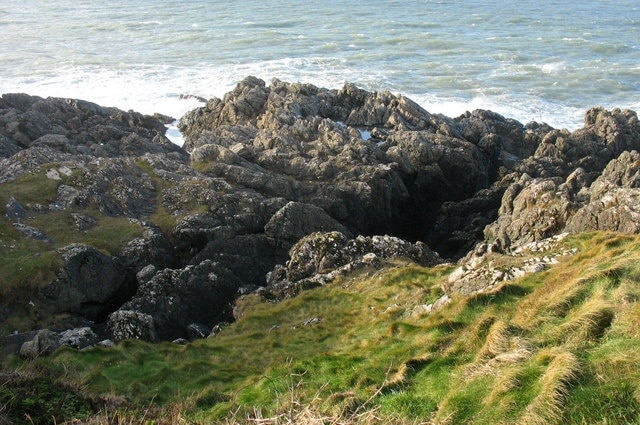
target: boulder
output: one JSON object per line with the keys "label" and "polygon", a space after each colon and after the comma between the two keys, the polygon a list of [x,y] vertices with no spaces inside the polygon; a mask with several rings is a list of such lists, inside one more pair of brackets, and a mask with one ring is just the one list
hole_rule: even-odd
{"label": "boulder", "polygon": [[[210,260],[206,260],[198,264],[175,270],[167,269],[160,271],[147,281],[140,284],[137,292],[133,298],[122,305],[121,310],[126,310],[146,315],[151,318],[158,339],[171,341],[178,338],[185,338],[189,336],[188,326],[193,323],[202,323],[211,326],[224,317],[224,311],[233,300],[240,283],[232,273]],[[112,314],[109,319],[110,324],[113,320]],[[119,339],[112,335],[113,340]]]}
{"label": "boulder", "polygon": [[89,327],[79,328],[71,329],[60,332],[59,337],[59,341],[60,346],[69,346],[77,349],[81,349],[95,345],[100,341],[100,337]]}
{"label": "boulder", "polygon": [[79,244],[73,244],[57,250],[65,264],[57,271],[57,278],[43,289],[44,303],[55,313],[70,313],[82,316],[92,321],[99,322],[105,320],[108,314],[115,310],[135,293],[136,287],[135,276],[116,258],[105,254],[90,246]]}
{"label": "boulder", "polygon": [[60,347],[60,335],[56,332],[46,329],[42,329],[35,334],[33,340],[24,342],[19,353],[22,358],[31,360],[41,356],[48,355],[52,353]]}
{"label": "boulder", "polygon": [[126,268],[130,269],[137,273],[144,268],[151,265],[158,269],[170,268],[177,266],[174,250],[172,245],[167,237],[158,226],[148,222],[138,222],[144,228],[142,236],[129,241],[126,245],[120,252],[118,257]]}
{"label": "boulder", "polygon": [[156,342],[158,338],[156,333],[154,320],[151,315],[135,311],[121,309],[110,314],[106,322],[106,328],[111,340],[118,342],[128,339],[138,339],[150,342]]}
{"label": "boulder", "polygon": [[296,242],[306,235],[316,232],[338,231],[349,237],[352,236],[350,231],[339,222],[331,217],[322,209],[314,205],[306,204],[292,201],[279,210],[274,214],[266,225],[264,230],[266,235],[278,241],[284,241],[292,243]]}
{"label": "boulder", "polygon": [[620,156],[609,163],[603,172],[588,189],[583,190],[582,196],[588,198],[569,220],[567,224],[567,230],[575,233],[587,231],[600,230],[634,233],[640,232],[640,154],[636,151],[625,151]]}
{"label": "boulder", "polygon": [[5,216],[13,221],[24,219],[27,217],[27,212],[23,205],[18,201],[15,197],[11,196],[5,206]]}

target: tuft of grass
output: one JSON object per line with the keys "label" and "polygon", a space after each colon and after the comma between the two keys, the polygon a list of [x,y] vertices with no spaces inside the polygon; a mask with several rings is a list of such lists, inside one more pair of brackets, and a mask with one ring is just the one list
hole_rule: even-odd
{"label": "tuft of grass", "polygon": [[562,417],[564,409],[564,403],[571,387],[570,386],[577,377],[580,372],[580,364],[578,359],[573,353],[567,352],[561,352],[554,355],[546,370],[539,381],[540,389],[539,393],[535,398],[527,407],[519,422],[523,424],[541,425],[552,423],[558,423]]}

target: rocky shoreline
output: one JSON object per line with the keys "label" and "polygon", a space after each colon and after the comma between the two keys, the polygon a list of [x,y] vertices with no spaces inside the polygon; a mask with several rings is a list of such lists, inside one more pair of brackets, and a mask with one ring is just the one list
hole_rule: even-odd
{"label": "rocky shoreline", "polygon": [[[35,319],[5,339],[4,351],[34,357],[63,345],[79,347],[129,339],[181,341],[209,336],[217,325],[233,320],[233,302],[238,296],[257,290],[269,299],[278,299],[330,281],[336,274],[361,267],[383,267],[386,262],[400,257],[426,266],[460,260],[460,266],[476,270],[486,253],[507,253],[560,234],[604,230],[637,233],[640,228],[640,125],[635,111],[588,109],[583,128],[570,132],[534,122],[526,125],[482,109],[454,118],[431,114],[408,98],[386,92],[367,92],[347,83],[341,90],[329,90],[309,85],[248,77],[222,99],[214,98],[184,116],[178,124],[186,143],[180,148],[164,137],[169,117],[143,115],[76,100],[5,94],[0,99],[0,185],[4,186],[3,221],[23,238],[36,241],[42,252],[56,252],[55,278],[30,283],[28,297],[16,287],[3,291],[1,321],[30,313]],[[121,220],[136,229],[136,236],[111,253],[80,238],[101,224],[102,218]],[[79,242],[62,246],[40,223],[48,217],[67,232],[79,235]],[[31,180],[50,188],[47,198],[35,201],[10,188]],[[448,295],[469,293],[496,284],[475,277],[466,286],[462,274]],[[11,250],[17,239],[2,233],[2,250]],[[46,322],[55,331],[34,329]]]}

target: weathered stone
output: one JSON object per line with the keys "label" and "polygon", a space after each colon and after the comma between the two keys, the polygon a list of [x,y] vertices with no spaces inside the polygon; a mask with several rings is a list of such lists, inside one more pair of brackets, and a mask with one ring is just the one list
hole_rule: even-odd
{"label": "weathered stone", "polygon": [[324,284],[331,281],[340,274],[352,271],[358,268],[370,265],[378,265],[383,261],[394,259],[403,259],[427,266],[437,265],[443,261],[422,242],[412,243],[397,238],[388,236],[358,237],[354,239],[348,239],[344,234],[335,231],[323,233],[313,233],[303,238],[291,248],[289,254],[290,258],[284,266],[276,266],[268,276],[268,284],[266,296],[279,298],[294,295],[301,289],[306,289]]}
{"label": "weathered stone", "polygon": [[60,337],[58,333],[47,329],[38,331],[33,340],[25,342],[20,349],[20,357],[27,359],[34,359],[40,356],[51,354],[60,347]]}
{"label": "weathered stone", "polygon": [[290,202],[273,215],[265,227],[265,234],[270,237],[278,241],[286,241],[292,243],[296,242],[303,237],[315,232],[339,231],[347,236],[351,236],[350,231],[344,226],[336,220],[331,217],[323,210],[317,206],[295,202]]}
{"label": "weathered stone", "polygon": [[117,308],[135,292],[136,284],[133,274],[124,267],[121,262],[114,257],[108,256],[89,246],[78,244],[73,244],[57,250],[66,264],[58,271],[56,280],[43,289],[44,301],[54,312],[78,314],[92,321],[100,321],[105,319],[108,314]]}
{"label": "weathered stone", "polygon": [[25,225],[21,223],[13,223],[13,227],[17,230],[24,236],[30,239],[41,241],[50,244],[54,242],[51,238],[42,231],[34,227]]}
{"label": "weathered stone", "polygon": [[100,340],[99,336],[89,327],[84,327],[82,328],[71,329],[61,332],[59,335],[59,342],[60,346],[68,346],[79,349],[85,348],[97,344]]}
{"label": "weathered stone", "polygon": [[16,198],[11,196],[5,206],[6,211],[4,215],[8,218],[12,220],[18,220],[23,219],[27,217],[27,212],[25,208],[20,203]]}
{"label": "weathered stone", "polygon": [[152,318],[157,337],[162,340],[173,340],[177,338],[188,336],[187,327],[193,323],[201,323],[213,325],[234,298],[236,291],[240,284],[230,272],[207,259],[198,265],[188,266],[180,270],[165,269],[154,275],[150,280],[141,283],[135,296],[121,307],[122,310],[128,310],[147,315]]}
{"label": "weathered stone", "polygon": [[75,227],[80,231],[85,231],[90,229],[96,224],[96,219],[88,215],[79,213],[71,213],[71,216],[74,222]]}
{"label": "weathered stone", "polygon": [[156,332],[154,321],[151,315],[136,311],[126,310],[117,310],[109,315],[107,322],[107,331],[113,341],[118,342],[128,339],[138,339],[150,342],[154,342],[158,340]]}

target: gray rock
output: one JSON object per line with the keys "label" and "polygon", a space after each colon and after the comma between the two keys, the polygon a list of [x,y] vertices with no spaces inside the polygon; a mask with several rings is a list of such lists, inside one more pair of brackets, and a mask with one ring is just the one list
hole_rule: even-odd
{"label": "gray rock", "polygon": [[71,213],[72,218],[75,226],[79,231],[85,231],[90,229],[96,224],[96,219],[88,215],[79,213]]}
{"label": "gray rock", "polygon": [[425,266],[432,266],[443,262],[438,255],[421,242],[411,243],[395,237],[386,236],[358,237],[354,239],[348,239],[343,233],[335,232],[314,233],[303,238],[291,248],[289,254],[290,258],[285,265],[277,265],[268,276],[268,288],[262,293],[267,297],[281,298],[295,295],[301,289],[313,287],[327,283],[342,273],[352,271],[357,268],[372,265],[379,267],[382,261],[394,259],[404,259]]}
{"label": "gray rock", "polygon": [[155,328],[154,318],[150,315],[136,311],[126,310],[117,310],[109,315],[106,324],[107,331],[113,341],[118,342],[128,339],[138,339],[150,342],[154,342],[158,340]]}
{"label": "gray rock", "polygon": [[13,227],[17,230],[24,236],[30,239],[41,241],[52,245],[54,241],[47,235],[42,231],[34,227],[25,225],[21,223],[13,223]]}
{"label": "gray rock", "polygon": [[19,354],[20,350],[22,346],[25,342],[32,341],[38,332],[39,331],[21,332],[16,331],[4,337],[2,344],[2,355]]}
{"label": "gray rock", "polygon": [[26,210],[15,197],[11,196],[5,206],[6,211],[5,216],[11,220],[18,220],[23,219],[27,217],[27,212]]}
{"label": "gray rock", "polygon": [[14,155],[19,152],[21,148],[16,141],[4,135],[0,134],[0,158],[8,158]]}
{"label": "gray rock", "polygon": [[192,323],[187,326],[187,333],[190,339],[200,339],[207,338],[211,334],[212,330],[211,328],[201,323]]}
{"label": "gray rock", "polygon": [[61,332],[59,335],[59,341],[60,346],[68,346],[79,349],[85,348],[97,344],[100,340],[99,336],[89,327],[84,327],[82,328],[71,329]]}
{"label": "gray rock", "polygon": [[294,243],[306,235],[316,232],[338,231],[348,237],[352,237],[351,232],[344,226],[336,220],[331,217],[322,209],[314,205],[305,204],[297,202],[290,202],[274,214],[265,227],[265,234],[270,237],[278,241],[285,241]]}
{"label": "gray rock", "polygon": [[79,315],[93,321],[101,321],[112,311],[129,298],[135,292],[136,284],[134,275],[124,267],[122,263],[114,257],[102,253],[94,248],[79,244],[73,244],[57,250],[66,263],[57,273],[57,279],[43,289],[44,301],[55,313],[71,313]]}
{"label": "gray rock", "polygon": [[199,323],[212,324],[221,319],[222,313],[234,298],[236,291],[240,284],[233,274],[209,260],[196,265],[192,265],[178,270],[166,269],[157,273],[148,281],[141,283],[135,296],[121,307],[122,310],[129,310],[152,317],[157,337],[161,340],[171,340],[188,337],[187,327],[193,323]]}
{"label": "gray rock", "polygon": [[176,263],[175,253],[172,245],[167,237],[158,226],[152,224],[147,222],[140,223],[144,230],[142,236],[129,241],[121,251],[118,257],[126,268],[131,269],[136,273],[146,267],[152,265],[159,269],[175,267]]}
{"label": "gray rock", "polygon": [[20,357],[27,359],[34,359],[41,356],[50,354],[60,347],[60,335],[56,332],[46,329],[38,331],[33,340],[25,342],[20,349]]}
{"label": "gray rock", "polygon": [[622,153],[618,158],[611,161],[607,166],[600,177],[596,179],[589,189],[583,190],[582,197],[588,197],[583,206],[570,218],[567,224],[567,230],[575,233],[587,231],[602,230],[630,233],[640,233],[640,154],[635,151]]}
{"label": "gray rock", "polygon": [[96,104],[80,100],[55,98],[44,99],[40,97],[21,94],[3,94],[0,100],[0,122],[6,123],[0,134],[4,140],[13,140],[23,147],[38,146],[73,154],[90,154],[103,157],[124,156],[139,156],[148,153],[157,153],[174,154],[186,160],[186,153],[179,147],[169,141],[164,135],[166,129],[163,123],[154,117],[133,112],[127,112],[114,108],[102,107]]}

